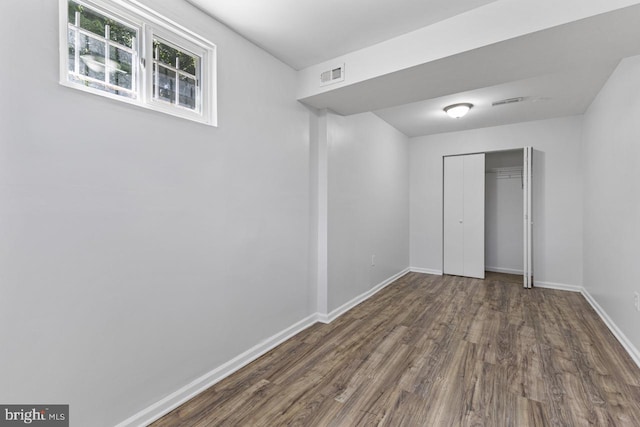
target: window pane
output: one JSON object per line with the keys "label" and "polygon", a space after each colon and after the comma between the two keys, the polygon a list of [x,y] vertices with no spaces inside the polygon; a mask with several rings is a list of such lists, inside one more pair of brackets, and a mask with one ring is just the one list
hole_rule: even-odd
{"label": "window pane", "polygon": [[101,83],[97,82],[90,81],[86,83],[86,86],[89,87],[100,90],[107,91],[107,89],[105,85]]}
{"label": "window pane", "polygon": [[83,12],[86,8],[72,1],[69,1],[68,6],[68,22],[71,24],[76,25],[76,12],[79,12],[81,17],[80,21],[82,22],[82,16]]}
{"label": "window pane", "polygon": [[116,88],[110,87],[105,87],[104,91],[111,93],[124,97],[131,98],[135,98],[135,94],[132,92],[124,90],[120,90]]}
{"label": "window pane", "polygon": [[[203,80],[208,93],[203,93],[202,76],[209,75],[209,55],[214,55],[215,46],[185,34],[183,30],[166,21],[166,25],[156,21],[151,10],[140,9],[133,0],[61,0],[63,20],[66,11],[68,22],[60,27],[62,42],[59,50],[61,63],[67,62],[67,67],[62,66],[60,80],[61,84],[96,94],[131,101],[137,105],[194,120],[213,124],[215,120],[208,95],[214,89],[208,87],[208,80]],[[148,53],[144,46],[154,46]]]}
{"label": "window pane", "polygon": [[184,107],[192,109],[196,109],[196,104],[197,88],[195,79],[180,75],[179,96],[179,104]]}
{"label": "window pane", "polygon": [[180,69],[192,75],[196,75],[197,61],[196,57],[191,56],[185,53],[180,53],[180,65],[179,69]]}
{"label": "window pane", "polygon": [[172,66],[176,66],[176,59],[178,55],[178,51],[175,49],[162,43],[157,40],[154,40],[154,59],[158,60],[161,63]]}
{"label": "window pane", "polygon": [[80,6],[75,3],[76,2],[70,1],[69,0],[68,7],[68,22],[75,25],[75,13],[76,11],[80,11]]}
{"label": "window pane", "polygon": [[69,30],[68,33],[68,70],[72,72],[75,71],[75,31],[73,30]]}
{"label": "window pane", "polygon": [[[162,66],[158,66],[157,70],[159,70],[158,75],[158,99],[170,102],[175,103],[176,74],[175,71],[170,70]],[[155,77],[154,79],[154,86],[155,84]],[[154,73],[157,71],[154,69]],[[155,86],[154,88],[154,94],[155,92]]]}
{"label": "window pane", "polygon": [[85,78],[71,74],[69,76],[69,81],[80,84],[86,87],[97,89],[104,91],[107,91],[106,85],[102,83],[97,81],[88,80]]}
{"label": "window pane", "polygon": [[80,68],[79,73],[99,80],[104,80],[105,76],[105,43],[88,36],[81,34],[79,47],[80,53]]}
{"label": "window pane", "polygon": [[108,22],[110,26],[110,40],[111,40],[120,44],[127,47],[132,48],[136,37],[136,31],[118,23],[110,19]]}
{"label": "window pane", "polygon": [[128,89],[132,89],[132,55],[128,52],[112,46],[110,48],[110,66],[109,70],[110,76],[110,83]]}
{"label": "window pane", "polygon": [[72,1],[70,1],[68,7],[69,14],[68,18],[70,23],[75,24],[75,16],[76,12],[80,12],[80,27],[97,35],[104,37],[105,35],[105,31],[106,17],[102,16],[102,15]]}
{"label": "window pane", "polygon": [[80,28],[84,29],[100,36],[105,37],[106,33],[105,28],[108,25],[110,29],[109,39],[132,49],[135,38],[137,34],[136,30],[125,25],[77,3],[70,1],[68,5],[68,18],[70,23],[75,25],[75,16],[76,12],[80,12]]}
{"label": "window pane", "polygon": [[157,39],[154,39],[154,59],[155,59],[162,63],[179,69],[193,75],[196,75],[196,71],[198,59],[197,57],[181,50],[171,47]]}

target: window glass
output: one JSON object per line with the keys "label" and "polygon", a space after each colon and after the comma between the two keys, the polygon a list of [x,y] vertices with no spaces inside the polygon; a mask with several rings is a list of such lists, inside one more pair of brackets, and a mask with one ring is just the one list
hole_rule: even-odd
{"label": "window glass", "polygon": [[81,83],[88,87],[127,97],[135,97],[134,86],[135,75],[133,65],[134,47],[137,30],[103,15],[71,0],[68,4],[69,29],[68,34],[68,51],[70,80]]}
{"label": "window glass", "polygon": [[154,61],[153,72],[153,89],[154,99],[174,104],[192,110],[198,110],[198,75],[200,64],[199,56],[172,46],[162,39],[154,37],[153,46],[153,57]]}
{"label": "window glass", "polygon": [[[109,39],[117,43],[127,47],[132,48],[136,37],[137,31],[115,20],[109,18],[73,1],[69,1],[68,8],[68,22],[72,23],[80,28],[102,37],[106,37],[106,33],[105,29],[108,25],[110,32]],[[76,22],[76,12],[78,13],[80,23]]]}
{"label": "window glass", "polygon": [[141,11],[133,4],[108,0],[58,0],[60,7],[60,80],[61,84],[92,93],[122,100],[143,107],[216,126],[215,73],[215,45],[195,34],[177,26],[165,18],[149,10]]}
{"label": "window glass", "polygon": [[112,45],[110,48],[110,58],[112,64],[116,64],[113,71],[110,71],[110,83],[127,89],[132,89],[132,53]]}

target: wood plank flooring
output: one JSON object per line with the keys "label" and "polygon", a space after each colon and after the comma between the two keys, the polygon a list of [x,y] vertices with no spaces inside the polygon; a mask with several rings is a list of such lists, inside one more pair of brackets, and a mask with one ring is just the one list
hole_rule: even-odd
{"label": "wood plank flooring", "polygon": [[581,294],[545,289],[524,290],[518,276],[490,273],[485,280],[409,273],[329,325],[317,323],[154,423],[154,427],[173,426],[551,426],[640,426],[640,371]]}

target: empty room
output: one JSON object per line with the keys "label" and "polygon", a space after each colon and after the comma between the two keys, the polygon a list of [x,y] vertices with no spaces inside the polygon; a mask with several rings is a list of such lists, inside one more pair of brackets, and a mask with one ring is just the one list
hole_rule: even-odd
{"label": "empty room", "polygon": [[640,166],[640,0],[403,0],[310,2],[289,0],[1,0],[0,19],[3,36],[0,121],[0,425],[111,426],[640,426]]}

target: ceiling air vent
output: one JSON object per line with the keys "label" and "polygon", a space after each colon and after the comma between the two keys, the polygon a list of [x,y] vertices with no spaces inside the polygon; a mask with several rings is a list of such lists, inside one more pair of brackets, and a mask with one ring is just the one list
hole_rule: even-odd
{"label": "ceiling air vent", "polygon": [[339,82],[344,81],[344,70],[345,66],[344,63],[336,66],[332,67],[328,70],[324,71],[320,74],[320,86],[324,86],[332,84]]}
{"label": "ceiling air vent", "polygon": [[523,101],[527,98],[523,97],[516,97],[514,98],[510,98],[498,101],[492,103],[492,106],[496,106],[518,103]]}

